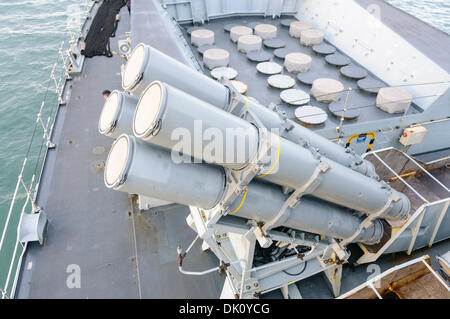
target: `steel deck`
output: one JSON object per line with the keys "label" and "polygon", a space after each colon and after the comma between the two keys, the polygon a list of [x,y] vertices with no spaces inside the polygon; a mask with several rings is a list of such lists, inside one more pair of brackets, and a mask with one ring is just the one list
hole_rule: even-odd
{"label": "steel deck", "polygon": [[[248,88],[246,95],[254,98],[262,104],[267,106],[271,103],[278,105],[281,110],[285,112],[287,117],[295,120],[294,112],[297,107],[281,102],[280,95],[282,90],[270,87],[267,83],[268,76],[257,71],[256,67],[257,63],[247,59],[246,54],[237,51],[237,45],[231,41],[229,32],[224,32],[224,26],[231,23],[247,26],[248,23],[260,22],[275,25],[278,29],[278,38],[286,42],[286,49],[303,53],[312,57],[311,71],[339,81],[344,85],[345,89],[352,88],[348,105],[349,108],[357,108],[361,114],[358,119],[346,122],[346,125],[357,122],[358,123],[375,120],[400,117],[404,114],[389,114],[376,107],[376,95],[367,93],[358,89],[357,80],[350,79],[340,75],[340,68],[326,63],[324,55],[318,55],[314,53],[311,47],[305,47],[299,43],[299,39],[293,38],[288,34],[289,28],[281,26],[279,19],[256,17],[234,17],[213,20],[202,26],[215,32],[215,45],[230,52],[230,61],[229,66],[238,71],[237,79],[247,84]],[[328,118],[324,125],[310,126],[312,130],[332,129],[339,126],[340,118],[334,117],[328,110],[328,104],[319,102],[312,97],[308,105],[317,106],[328,114]],[[297,81],[294,87],[309,93],[312,87],[304,84],[297,79],[297,74],[289,73],[284,67],[281,74],[289,75]],[[191,46],[192,51],[201,65],[202,57],[198,52],[197,47]],[[191,24],[183,25],[186,41],[190,44],[190,37],[187,33],[187,29],[192,26]],[[271,61],[283,66],[285,61],[274,56]],[[421,109],[412,107],[407,114],[419,113]],[[274,49],[269,49],[263,45],[263,51],[273,54]],[[204,66],[204,73],[210,76],[210,71]],[[347,93],[343,92],[340,99],[344,101]],[[349,57],[354,65],[360,65]],[[369,76],[377,79],[374,75],[369,72]],[[340,50],[336,51],[345,56]]]}
{"label": "steel deck", "polygon": [[[120,67],[123,61],[117,54],[113,58],[97,57],[86,60],[83,73],[70,82],[70,100],[59,112],[54,133],[54,141],[58,147],[49,153],[46,163],[39,192],[38,204],[46,211],[50,221],[45,245],[30,244],[24,259],[16,293],[17,298],[219,298],[224,278],[216,274],[201,277],[181,275],[177,270],[176,247],[181,244],[186,247],[196,235],[184,222],[189,210],[182,206],[157,214],[139,214],[126,194],[110,190],[104,186],[102,166],[113,140],[98,134],[97,123],[104,100],[100,93],[105,89],[120,89]],[[122,9],[117,34],[119,38],[131,29],[133,41],[146,42],[168,54],[182,60],[182,55],[167,34],[160,16],[155,14],[153,1],[133,0],[131,23],[126,8]],[[450,243],[446,241],[430,248],[417,251],[409,256],[405,254],[388,255],[381,258],[377,262],[383,270],[426,253],[432,257],[450,250]],[[320,274],[303,281],[298,285],[304,298],[328,298],[332,297],[325,280]],[[186,260],[184,267],[189,270],[204,270],[218,265],[218,260],[209,252],[203,254],[197,245]],[[354,270],[346,266],[343,272],[342,293],[347,291],[366,280],[370,273],[364,265]],[[252,95],[259,99],[258,90],[251,81],[254,73],[245,74],[255,67],[243,60],[236,49],[231,59],[238,69],[242,66],[241,75],[247,78]],[[71,273],[67,272],[68,265],[79,265],[81,272],[81,288],[68,288],[66,281]],[[275,100],[276,92],[263,93],[270,101]],[[219,30],[227,22],[223,20],[212,23]],[[117,44],[114,37],[111,41],[112,50],[117,51]],[[281,297],[277,291],[263,297]],[[233,45],[224,41],[227,34],[222,34],[225,45]],[[264,79],[256,79],[262,85]],[[263,19],[251,18],[259,21]]]}

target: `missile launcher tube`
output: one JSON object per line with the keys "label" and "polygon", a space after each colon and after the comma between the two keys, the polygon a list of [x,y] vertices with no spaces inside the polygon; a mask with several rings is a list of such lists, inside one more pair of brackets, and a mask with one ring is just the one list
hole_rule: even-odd
{"label": "missile launcher tube", "polygon": [[104,105],[99,118],[98,129],[101,134],[114,138],[116,138],[123,134],[133,134],[132,128],[133,124],[133,119],[137,103],[138,103],[139,98],[128,94],[114,90],[105,101]]}
{"label": "missile launcher tube", "polygon": [[[180,142],[173,138],[172,133],[176,130],[182,128],[187,131],[184,138],[188,137],[189,147],[185,147],[183,151],[186,155],[193,156],[210,163],[216,164],[233,169],[238,169],[248,165],[257,151],[259,143],[258,131],[254,125],[238,117],[214,107],[188,94],[161,82],[155,81],[144,91],[136,109],[133,128],[135,135],[146,141],[165,148],[172,149]],[[271,133],[270,138],[273,148],[272,160],[259,175],[269,182],[295,189],[299,189],[308,183],[322,159],[330,168],[320,177],[321,183],[310,193],[316,197],[369,214],[377,213],[383,209],[392,193],[397,197],[380,216],[392,220],[400,220],[406,217],[410,209],[410,203],[407,197],[393,189],[389,190],[381,183],[330,160],[322,157],[315,156],[310,150]],[[193,141],[192,136],[196,136],[194,123],[200,119],[203,129],[216,129],[224,140],[217,145],[221,147],[213,152],[207,152],[200,134],[200,140]],[[237,161],[225,162],[224,154],[237,154],[230,159]],[[229,129],[238,129],[239,134],[226,134]],[[235,136],[243,143],[232,143]]]}
{"label": "missile launcher tube", "polygon": [[[225,186],[225,176],[223,168],[206,164],[177,164],[172,161],[169,151],[144,142],[132,136],[122,135],[114,142],[107,159],[104,178],[106,186],[124,192],[157,198],[186,205],[194,206],[204,209],[209,209],[218,204],[224,194]],[[303,231],[315,233],[342,239],[352,236],[359,228],[362,218],[349,213],[345,208],[326,202],[311,198],[304,197],[299,205],[289,210],[289,216],[281,225]],[[272,184],[252,182],[248,186],[245,193],[236,199],[231,208],[230,214],[262,222],[270,221],[275,217],[286,199],[280,188]],[[362,232],[354,241],[369,244],[377,243],[383,236],[383,225],[379,220],[375,220],[373,224]]]}
{"label": "missile launcher tube", "polygon": [[[239,169],[247,165],[256,154],[258,150],[259,133],[256,127],[248,122],[210,105],[195,97],[175,88],[155,80],[142,94],[134,115],[133,127],[134,135],[155,144],[171,149],[184,142],[189,145],[183,148],[183,152],[198,159],[235,169]],[[209,132],[224,135],[228,133],[237,132],[237,136],[227,136],[226,139],[220,138],[221,141],[226,141],[231,143],[224,144],[213,154],[207,154],[204,149],[203,137]],[[232,157],[228,162],[226,158],[227,154],[240,155],[242,159]],[[237,138],[236,142],[230,142],[232,138]]]}
{"label": "missile launcher tube", "polygon": [[[125,90],[140,95],[152,81],[159,80],[190,94],[214,106],[227,111],[230,103],[230,92],[228,88],[218,82],[153,48],[141,43],[134,49],[125,67],[122,78],[122,85]],[[334,161],[368,176],[373,177],[377,176],[373,165],[340,145],[336,144],[293,121],[287,120],[294,127],[287,132],[285,137],[297,144],[303,139],[323,155]],[[279,114],[254,101],[248,100],[248,107],[268,129],[281,129],[284,123]]]}
{"label": "missile launcher tube", "polygon": [[229,98],[230,94],[228,89],[218,82],[211,79],[201,73],[194,70],[182,63],[147,45],[141,43],[137,45],[131,54],[125,66],[122,76],[122,86],[125,91],[138,95],[142,93],[151,82],[158,80],[169,83],[177,83],[177,87],[181,90],[186,91],[197,97],[221,108],[226,108],[229,103]]}
{"label": "missile launcher tube", "polygon": [[[284,136],[287,139],[295,143],[302,141],[313,147],[322,155],[342,165],[350,168],[364,175],[378,179],[374,165],[370,162],[361,158],[351,150],[331,141],[307,128],[291,120],[287,119],[288,124],[291,125],[292,129],[286,132]],[[276,128],[277,129],[281,129],[285,125],[284,122],[277,113],[251,100],[248,100],[249,108],[268,129]]]}

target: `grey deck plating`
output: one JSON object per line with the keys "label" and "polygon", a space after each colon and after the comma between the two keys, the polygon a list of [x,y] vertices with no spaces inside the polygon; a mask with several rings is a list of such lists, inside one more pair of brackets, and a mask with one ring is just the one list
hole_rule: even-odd
{"label": "grey deck plating", "polygon": [[[215,298],[219,296],[224,279],[217,274],[200,277],[183,275],[178,272],[176,260],[176,247],[180,244],[186,247],[196,235],[184,222],[189,209],[179,206],[159,214],[136,214],[127,195],[107,189],[104,185],[101,164],[106,159],[112,140],[100,135],[97,131],[97,121],[104,101],[100,93],[105,88],[120,89],[120,65],[124,62],[118,55],[112,58],[98,57],[86,60],[83,73],[71,81],[70,102],[59,110],[54,133],[54,142],[58,145],[47,157],[37,203],[44,208],[50,220],[47,240],[43,247],[36,244],[29,245],[23,264],[16,297],[23,298],[140,298]],[[265,21],[261,18],[230,18],[212,22],[207,26],[216,32],[217,43],[231,52],[231,66],[239,70],[240,78],[249,84],[249,94],[266,104],[271,102],[280,103],[279,90],[267,88],[266,77],[256,72],[255,63],[248,62],[244,54],[239,54],[223,29],[224,25],[231,23],[245,24],[255,21]],[[133,0],[131,28],[133,43],[145,42],[181,61],[182,56],[165,26],[152,1]],[[402,254],[384,256],[376,262],[382,271],[410,259],[428,253],[433,259],[436,254],[448,251],[450,245],[448,241],[415,252],[410,256]],[[279,26],[281,37],[288,43],[287,47],[308,53],[313,57],[313,70],[323,72],[334,78],[339,79],[339,70],[326,64],[323,57],[317,56],[287,35],[287,30]],[[319,274],[303,281],[298,285],[303,296],[307,298],[332,298],[326,282]],[[197,245],[185,262],[185,268],[191,270],[203,270],[218,265],[218,260],[208,252],[203,254]],[[345,292],[366,280],[371,273],[365,265],[353,270],[345,265],[341,292]],[[81,276],[81,288],[68,288],[66,281],[69,275],[67,267],[74,264],[80,266]],[[124,8],[121,12],[121,19],[117,32],[118,37],[129,31],[128,11]],[[374,107],[366,109],[359,120],[386,115]],[[375,98],[370,94],[357,93],[358,103],[373,104]],[[418,21],[405,14],[403,18],[415,25],[408,29],[416,33]],[[348,86],[356,87],[356,81],[341,79]],[[448,51],[448,38],[439,50]],[[279,291],[262,297],[280,297]],[[327,124],[335,126],[337,120],[330,118]],[[284,109],[292,113],[295,108],[284,105]],[[112,49],[117,51],[116,41],[111,40]],[[296,87],[310,90],[297,81]],[[311,103],[326,110],[326,105]]]}
{"label": "grey deck plating", "polygon": [[[213,20],[202,26],[215,32],[215,46],[225,49],[230,53],[230,65],[240,73],[236,79],[246,83],[249,89],[246,95],[256,98],[261,104],[268,106],[271,102],[279,105],[281,110],[286,112],[288,118],[295,119],[294,113],[295,109],[281,101],[279,95],[281,91],[267,85],[267,76],[256,71],[256,63],[248,60],[245,54],[238,52],[236,44],[230,40],[230,34],[224,31],[224,27],[231,23],[243,25],[262,23],[272,24],[278,27],[278,33],[277,38],[283,40],[286,44],[286,48],[280,49],[289,52],[299,52],[309,54],[312,58],[310,73],[319,73],[322,77],[328,77],[341,81],[346,88],[352,88],[352,103],[350,107],[360,107],[360,115],[357,121],[363,122],[403,116],[401,114],[391,115],[375,107],[376,96],[359,90],[356,80],[341,76],[339,68],[331,65],[324,60],[326,56],[315,54],[312,48],[301,45],[298,39],[289,36],[287,27],[282,26],[279,19],[256,17],[233,17]],[[311,129],[320,131],[325,129],[334,128],[339,125],[339,119],[331,115],[328,110],[328,104],[318,102],[311,98],[310,105],[319,107],[330,115],[325,123],[326,124]],[[309,92],[311,87],[298,81],[296,75],[283,69],[282,74],[289,75],[296,79],[296,83],[294,87]],[[186,41],[190,44],[190,37],[187,31],[192,25],[183,24]],[[201,64],[202,56],[197,52],[196,48],[191,46],[192,52]],[[274,56],[271,61],[281,64],[285,61]],[[263,46],[262,51],[273,54],[274,50]],[[408,114],[420,112],[421,111],[413,106]],[[340,98],[345,99],[345,91]],[[349,58],[356,66],[360,65]],[[373,74],[369,73],[372,77],[376,78]]]}

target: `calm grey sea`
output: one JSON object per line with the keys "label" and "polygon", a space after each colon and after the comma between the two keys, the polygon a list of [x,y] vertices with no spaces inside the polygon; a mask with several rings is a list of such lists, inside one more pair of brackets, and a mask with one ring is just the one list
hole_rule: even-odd
{"label": "calm grey sea", "polygon": [[[0,223],[7,212],[10,199],[14,189],[23,159],[27,151],[30,138],[33,132],[36,117],[46,90],[52,67],[56,59],[60,42],[68,39],[68,28],[73,30],[80,21],[82,10],[85,6],[85,0],[0,0],[0,170]],[[48,102],[54,104],[56,100],[54,91],[49,91]],[[40,150],[36,144],[32,149],[34,155]]]}
{"label": "calm grey sea", "polygon": [[[0,166],[1,170],[0,179],[0,223],[7,212],[10,199],[14,189],[18,173],[27,150],[28,143],[33,131],[35,119],[45,92],[50,72],[57,54],[57,49],[61,40],[67,40],[67,28],[74,25],[74,18],[78,14],[82,14],[76,9],[84,5],[85,0],[0,0]],[[401,8],[438,28],[450,33],[450,0],[416,0],[412,1],[398,0],[387,0],[388,2]],[[38,148],[33,148],[33,153],[38,152]],[[54,99],[54,93],[49,96]]]}

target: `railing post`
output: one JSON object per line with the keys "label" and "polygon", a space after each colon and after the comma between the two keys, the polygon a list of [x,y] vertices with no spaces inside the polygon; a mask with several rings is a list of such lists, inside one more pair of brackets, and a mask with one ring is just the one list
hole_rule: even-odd
{"label": "railing post", "polygon": [[0,251],[1,251],[8,226],[9,222],[15,203],[22,176],[27,160],[27,158],[25,158],[22,166],[21,171],[18,177],[18,179],[13,197],[11,203],[7,218],[5,222],[4,227],[0,241]]}
{"label": "railing post", "polygon": [[[41,209],[35,202],[33,196],[31,196],[31,192],[27,186],[26,186],[24,181],[22,177],[21,176],[20,180],[23,187],[25,189],[28,200],[30,200],[33,209],[33,213],[36,213],[40,211]],[[33,175],[32,180],[32,184],[34,181],[35,175]]]}
{"label": "railing post", "polygon": [[53,143],[52,143],[49,131],[48,132],[48,127],[50,123],[51,118],[49,115],[47,122],[47,124],[45,125],[42,119],[42,111],[45,101],[44,101],[41,106],[41,111],[38,113],[36,121],[37,122],[40,124],[43,130],[43,138],[47,139],[46,140],[46,145],[48,149],[52,149],[56,147],[57,146]]}
{"label": "railing post", "polygon": [[1,286],[0,289],[0,290],[2,294],[2,298],[3,300],[6,296],[7,299],[11,299],[6,292]]}
{"label": "railing post", "polygon": [[343,136],[343,125],[345,114],[347,110],[347,106],[349,99],[350,94],[352,90],[352,88],[349,88],[347,94],[346,99],[344,105],[343,111],[340,119],[340,123],[338,129],[337,129],[339,133],[338,139],[338,143],[340,143],[340,141]]}

